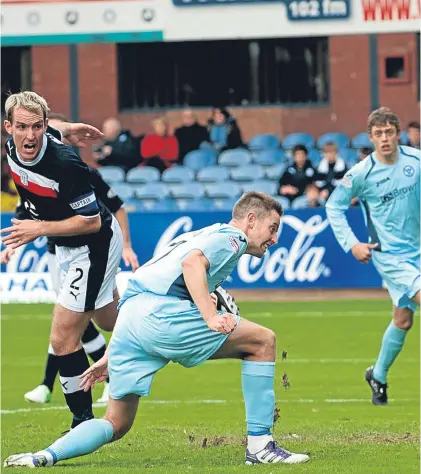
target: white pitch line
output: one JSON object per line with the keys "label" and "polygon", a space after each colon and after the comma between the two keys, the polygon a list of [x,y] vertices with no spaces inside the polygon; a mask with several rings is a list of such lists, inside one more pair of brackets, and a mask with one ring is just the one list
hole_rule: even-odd
{"label": "white pitch line", "polygon": [[[362,403],[371,403],[370,398],[364,398],[334,399],[327,398],[327,399],[318,400],[314,399],[279,399],[275,401],[280,404],[291,403],[316,404],[324,403],[331,404]],[[142,400],[140,404],[151,404],[155,405],[166,404],[170,405],[193,404],[216,404],[237,403],[236,401],[220,400],[151,400]],[[26,408],[22,408],[10,410],[4,409],[0,410],[0,415],[5,415],[25,413],[68,410],[67,404],[64,406],[57,406]],[[408,398],[404,399],[389,399],[390,402],[407,402],[420,401],[416,398]],[[106,407],[106,404],[94,403],[93,407],[97,408]]]}

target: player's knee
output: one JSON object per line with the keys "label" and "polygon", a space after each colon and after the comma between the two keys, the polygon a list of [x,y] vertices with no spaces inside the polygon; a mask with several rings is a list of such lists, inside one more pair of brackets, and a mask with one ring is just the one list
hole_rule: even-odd
{"label": "player's knee", "polygon": [[110,422],[113,426],[113,435],[112,442],[116,441],[122,438],[127,434],[131,427],[131,424],[127,423],[123,420],[119,420],[110,419],[106,417],[103,418]]}
{"label": "player's knee", "polygon": [[407,308],[395,308],[393,316],[393,321],[395,326],[400,329],[404,330],[408,330],[412,327],[413,321],[413,312],[411,309]]}
{"label": "player's knee", "polygon": [[58,334],[51,334],[50,339],[50,343],[54,351],[55,355],[60,356],[70,354],[77,351],[80,347],[80,343],[78,339],[75,339],[73,342],[70,338],[64,339]]}
{"label": "player's knee", "polygon": [[276,352],[276,334],[271,330],[267,328],[262,327],[259,335],[260,345],[260,352],[265,355],[269,356],[273,355],[274,356]]}
{"label": "player's knee", "polygon": [[409,319],[402,319],[395,321],[394,322],[395,326],[403,330],[408,330],[412,328],[413,322],[411,318],[407,318]]}

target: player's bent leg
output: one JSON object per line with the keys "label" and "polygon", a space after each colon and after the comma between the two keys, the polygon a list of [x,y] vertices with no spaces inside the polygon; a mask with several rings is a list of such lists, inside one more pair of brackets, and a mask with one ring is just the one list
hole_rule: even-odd
{"label": "player's bent leg", "polygon": [[246,417],[248,436],[245,464],[283,463],[288,464],[303,463],[309,460],[308,455],[292,453],[278,446],[274,440],[271,432],[274,421],[275,400],[274,383],[276,351],[276,336],[274,332],[257,324],[241,319],[239,324],[217,352],[211,357],[212,359],[229,358],[243,358],[242,371],[242,387],[246,410]]}
{"label": "player's bent leg", "polygon": [[117,308],[118,304],[119,296],[117,289],[114,289],[113,294],[113,301],[112,301],[99,309],[96,309],[93,315],[93,319],[100,328],[105,331],[113,331],[117,318],[118,313]]}
{"label": "player's bent leg", "polygon": [[129,431],[134,421],[137,410],[139,397],[136,395],[128,395],[118,400],[110,399],[106,415],[103,419],[93,419],[81,424],[56,441],[46,449],[36,452],[10,456],[4,461],[4,467],[50,467],[57,463],[57,462],[90,454],[109,442],[119,439]]}

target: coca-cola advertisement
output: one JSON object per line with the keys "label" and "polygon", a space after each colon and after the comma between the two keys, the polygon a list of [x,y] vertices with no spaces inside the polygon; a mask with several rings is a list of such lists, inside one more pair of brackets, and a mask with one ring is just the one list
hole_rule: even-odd
{"label": "coca-cola advertisement", "polygon": [[[287,211],[281,222],[278,245],[269,248],[262,260],[245,254],[240,260],[237,268],[224,286],[234,288],[362,288],[382,287],[381,279],[372,264],[363,265],[356,261],[350,253],[346,255],[335,239],[323,209]],[[152,213],[143,213],[129,214],[132,243],[141,263],[144,263],[174,238],[183,233],[198,229],[219,222],[229,222],[231,215],[226,212],[200,213]],[[2,265],[2,271],[11,274],[26,272],[39,274],[47,271],[45,238],[43,238],[18,249],[8,265]],[[349,222],[360,241],[368,241],[362,212],[357,208],[349,210],[347,215]],[[7,225],[12,215],[2,214],[2,227]],[[123,271],[129,271],[122,262],[121,266]]]}

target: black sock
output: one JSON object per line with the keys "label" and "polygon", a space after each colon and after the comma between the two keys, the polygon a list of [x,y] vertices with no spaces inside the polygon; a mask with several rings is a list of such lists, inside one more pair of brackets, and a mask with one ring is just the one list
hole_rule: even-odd
{"label": "black sock", "polygon": [[[104,356],[106,349],[106,341],[102,334],[98,331],[92,322],[90,322],[82,337],[82,342],[85,350],[91,359],[95,362],[102,358]],[[109,382],[109,378],[107,378],[107,382]]]}
{"label": "black sock", "polygon": [[44,378],[41,385],[46,385],[49,389],[52,393],[56,377],[59,371],[59,357],[49,352],[47,358],[45,369]]}
{"label": "black sock", "polygon": [[79,377],[85,370],[89,368],[89,363],[85,352],[82,348],[77,351],[68,355],[58,356],[59,362],[60,381],[66,400],[68,406],[73,415],[72,429],[83,421],[93,418],[92,407],[92,397],[91,390],[86,392],[79,386],[81,381]]}

